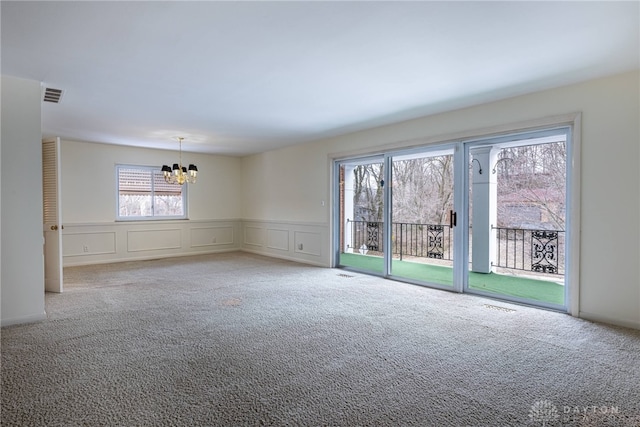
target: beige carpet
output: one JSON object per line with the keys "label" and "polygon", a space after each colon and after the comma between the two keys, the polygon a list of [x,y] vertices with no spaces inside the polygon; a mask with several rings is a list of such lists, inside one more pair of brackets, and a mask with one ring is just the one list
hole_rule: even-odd
{"label": "beige carpet", "polygon": [[587,322],[557,313],[399,283],[339,270],[318,268],[241,253],[224,254],[65,269],[66,293],[46,295],[48,321],[2,329],[2,426],[231,426],[240,425],[361,426],[544,426],[561,425],[592,426],[640,426],[640,332]]}

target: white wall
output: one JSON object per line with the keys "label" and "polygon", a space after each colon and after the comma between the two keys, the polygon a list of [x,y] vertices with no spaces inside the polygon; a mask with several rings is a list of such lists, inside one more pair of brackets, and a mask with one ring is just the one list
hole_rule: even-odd
{"label": "white wall", "polygon": [[[582,112],[581,204],[580,289],[579,316],[640,328],[640,184],[639,161],[640,73],[635,71],[620,75],[423,118],[247,157],[242,162],[244,197],[242,207],[242,217],[253,219],[254,223],[293,222],[300,226],[307,224],[329,228],[330,203],[321,206],[321,200],[327,200],[330,192],[330,157],[381,150],[386,147],[396,147],[433,142],[451,140],[459,137],[483,134],[486,129],[576,112]],[[320,261],[329,266],[330,243],[328,239]]]}
{"label": "white wall", "polygon": [[329,220],[329,200],[328,175],[330,170],[327,159],[327,148],[322,144],[306,144],[243,158],[242,168],[243,184],[242,217],[246,219],[305,222],[327,224]]}
{"label": "white wall", "polygon": [[[61,140],[61,149],[62,215],[64,223],[80,223],[113,222],[116,216],[116,187],[115,164],[123,164],[158,166],[177,162],[178,151],[163,150],[129,147],[107,144]],[[189,218],[193,220],[226,219],[236,219],[240,217],[240,199],[237,195],[241,193],[240,159],[235,157],[209,155],[183,152],[184,163],[195,163],[198,167],[198,183],[188,184]]]}
{"label": "white wall", "polygon": [[44,292],[42,186],[41,113],[41,88],[39,82],[2,76],[1,87],[1,224],[1,326],[45,319]]}
{"label": "white wall", "polygon": [[183,152],[184,162],[197,164],[199,171],[197,184],[188,184],[188,221],[181,220],[165,221],[115,221],[117,196],[115,166],[121,164],[156,166],[175,163],[178,155],[177,151],[162,150],[63,140],[61,144],[61,185],[63,236],[63,262],[65,266],[99,263],[235,250],[240,247],[240,229],[241,159],[233,157],[190,153]]}
{"label": "white wall", "polygon": [[242,201],[243,234],[242,249],[246,251],[321,266],[329,266],[330,248],[329,203],[329,189],[327,184],[328,170],[327,153],[321,144],[294,146],[284,150],[272,151],[260,155],[243,158],[242,167],[243,182]]}

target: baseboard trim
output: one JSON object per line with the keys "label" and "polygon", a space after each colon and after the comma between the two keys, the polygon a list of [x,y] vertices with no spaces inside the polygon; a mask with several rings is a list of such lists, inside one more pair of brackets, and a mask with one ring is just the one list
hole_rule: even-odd
{"label": "baseboard trim", "polygon": [[581,311],[578,316],[582,319],[595,322],[602,323],[634,329],[640,330],[640,321],[636,320],[613,318],[587,312]]}
{"label": "baseboard trim", "polygon": [[240,249],[241,252],[244,252],[263,256],[271,258],[281,259],[298,263],[316,266],[325,268],[329,268],[329,266],[324,264],[321,262],[317,262],[305,259],[298,258],[284,255],[280,255],[270,252],[266,252],[258,250],[254,250],[248,249],[245,247]]}
{"label": "baseboard trim", "polygon": [[220,253],[235,252],[239,251],[240,249],[236,247],[232,248],[192,252],[187,252],[164,254],[149,255],[132,257],[109,259],[93,260],[82,262],[65,263],[64,267],[72,267],[89,265],[110,264],[133,261],[142,261],[160,259],[195,256]]}
{"label": "baseboard trim", "polygon": [[17,317],[5,319],[1,319],[0,326],[2,327],[6,327],[21,324],[33,323],[42,321],[47,319],[46,312],[42,312],[44,313]]}

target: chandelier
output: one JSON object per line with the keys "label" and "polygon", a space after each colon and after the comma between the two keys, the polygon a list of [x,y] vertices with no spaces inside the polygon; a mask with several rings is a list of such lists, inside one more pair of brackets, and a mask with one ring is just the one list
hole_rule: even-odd
{"label": "chandelier", "polygon": [[180,148],[179,163],[174,163],[172,169],[167,165],[162,165],[162,171],[164,175],[164,178],[167,183],[183,185],[185,183],[196,183],[197,174],[198,168],[193,164],[189,164],[188,169],[182,166],[182,145],[183,137],[178,137],[179,144]]}

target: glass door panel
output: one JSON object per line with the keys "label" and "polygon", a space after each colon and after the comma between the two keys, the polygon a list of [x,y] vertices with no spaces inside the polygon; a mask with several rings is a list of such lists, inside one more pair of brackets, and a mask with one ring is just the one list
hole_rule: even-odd
{"label": "glass door panel", "polygon": [[391,258],[391,275],[397,278],[449,287],[453,286],[453,260],[454,180],[454,148],[394,156],[391,163],[391,243],[387,249]]}
{"label": "glass door panel", "polygon": [[384,158],[380,157],[340,162],[337,167],[338,197],[338,216],[337,220],[339,224],[338,241],[337,265],[352,268],[361,271],[385,275],[385,263],[384,254],[386,249],[384,221],[385,212],[384,193]]}
{"label": "glass door panel", "polygon": [[566,175],[567,132],[559,129],[556,134],[537,136],[533,135],[528,138],[505,138],[469,146],[468,231],[469,253],[468,291],[552,308],[564,308],[566,296],[565,285],[565,225],[567,192]]}

